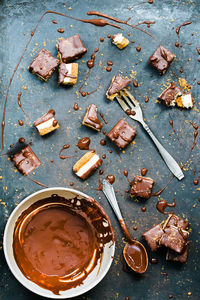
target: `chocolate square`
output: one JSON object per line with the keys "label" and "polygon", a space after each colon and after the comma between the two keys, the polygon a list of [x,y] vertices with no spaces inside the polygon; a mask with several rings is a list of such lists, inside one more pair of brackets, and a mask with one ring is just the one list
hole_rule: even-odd
{"label": "chocolate square", "polygon": [[172,225],[169,225],[171,226],[165,228],[164,231],[164,233],[161,238],[159,242],[160,244],[178,253],[182,253],[186,245],[186,241],[188,237],[189,233],[186,231],[182,230],[182,229]]}
{"label": "chocolate square", "polygon": [[59,72],[58,83],[64,85],[72,85],[76,84],[78,75],[78,64],[76,63],[64,64],[66,63],[61,63],[59,67]]}
{"label": "chocolate square", "polygon": [[100,131],[103,125],[100,121],[97,114],[97,106],[95,104],[91,104],[87,109],[87,111],[84,117],[82,124],[86,126],[90,127],[95,130]]}
{"label": "chocolate square", "polygon": [[35,169],[41,165],[41,162],[34,153],[29,146],[24,147],[26,148],[21,149],[21,151],[13,155],[12,160],[15,164],[17,168],[23,175],[27,175]]}
{"label": "chocolate square", "polygon": [[189,223],[181,218],[173,214],[170,214],[163,227],[163,228],[168,227],[172,225],[178,227],[179,227],[184,230],[188,227]]}
{"label": "chocolate square", "polygon": [[48,51],[43,48],[38,54],[32,62],[29,67],[28,70],[32,73],[38,76],[41,80],[46,81],[49,79],[58,65],[59,64],[59,60],[51,55],[49,51]]}
{"label": "chocolate square", "polygon": [[119,74],[119,75],[113,77],[112,80],[112,81],[108,90],[106,94],[107,98],[111,100],[112,100],[117,96],[117,92],[118,94],[123,88],[127,87],[127,85],[132,81],[123,77],[123,76]]}
{"label": "chocolate square", "polygon": [[175,261],[183,263],[187,262],[189,251],[189,243],[187,243],[184,250],[181,254],[179,254],[169,249],[168,250],[166,256],[166,260],[173,261]]}
{"label": "chocolate square", "polygon": [[135,195],[134,196],[143,198],[148,199],[151,197],[153,187],[154,183],[154,180],[149,177],[135,176],[131,190],[131,195]]}
{"label": "chocolate square", "polygon": [[58,55],[62,62],[66,63],[71,62],[83,56],[87,51],[82,42],[79,35],[77,34],[73,36],[66,39],[62,39],[58,41],[56,47],[57,47]]}
{"label": "chocolate square", "polygon": [[166,106],[175,106],[177,97],[180,95],[182,95],[183,92],[181,88],[177,86],[176,85],[173,81],[168,88],[163,91],[159,97],[159,99],[163,101],[164,102]]}
{"label": "chocolate square", "polygon": [[111,130],[107,135],[107,137],[111,139],[120,149],[124,149],[135,137],[137,133],[135,129],[130,126],[124,119],[121,119]]}
{"label": "chocolate square", "polygon": [[162,236],[164,232],[160,224],[156,225],[149,230],[144,233],[142,235],[147,242],[152,251],[156,251],[160,246],[159,245],[159,241]]}
{"label": "chocolate square", "polygon": [[155,51],[151,57],[150,55],[149,62],[153,67],[159,71],[160,75],[164,75],[169,67],[175,56],[175,55],[161,45],[159,45],[157,49]]}

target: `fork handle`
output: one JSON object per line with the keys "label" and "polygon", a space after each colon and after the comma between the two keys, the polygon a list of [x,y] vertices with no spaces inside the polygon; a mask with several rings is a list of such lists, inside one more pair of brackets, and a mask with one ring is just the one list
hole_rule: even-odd
{"label": "fork handle", "polygon": [[160,154],[168,167],[173,174],[180,180],[184,178],[184,175],[180,167],[176,161],[175,160],[162,145],[157,139],[153,133],[150,129],[148,125],[144,122],[141,123],[143,127],[147,132],[155,144],[157,148],[158,149]]}

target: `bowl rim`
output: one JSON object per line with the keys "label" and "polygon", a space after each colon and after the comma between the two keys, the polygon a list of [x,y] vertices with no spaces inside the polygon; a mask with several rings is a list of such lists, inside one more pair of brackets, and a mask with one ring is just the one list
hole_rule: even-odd
{"label": "bowl rim", "polygon": [[[12,273],[17,280],[26,288],[32,292],[40,296],[53,299],[66,299],[76,297],[81,295],[87,292],[96,286],[105,276],[109,270],[113,261],[115,252],[115,237],[113,227],[109,217],[104,208],[100,205],[96,199],[78,190],[66,187],[51,187],[47,188],[41,189],[31,194],[23,199],[14,209],[11,213],[8,219],[4,230],[3,241],[3,249],[5,258],[9,268]],[[25,276],[21,271],[16,263],[17,267],[26,281],[23,281],[19,275],[15,272],[15,268],[10,260],[8,252],[8,236],[13,235],[13,230],[11,233],[9,230],[13,218],[17,212],[20,208],[22,206],[32,198],[39,194],[45,193],[47,191],[54,191],[56,190],[65,191],[77,194],[87,199],[92,198],[102,210],[108,220],[112,230],[113,240],[113,244],[109,247],[112,248],[112,252],[110,256],[109,261],[103,273],[98,277],[94,280],[92,284],[76,294],[69,297],[63,294],[57,295],[52,293],[52,295],[47,295],[45,292],[46,291],[50,292],[44,288],[40,287],[44,291],[42,292],[36,291],[32,285],[33,282],[35,285],[38,285],[25,277]],[[12,255],[15,261],[15,259],[12,251]],[[31,284],[28,284],[28,280]],[[82,285],[84,287],[84,281]],[[66,291],[61,291],[64,292]]]}

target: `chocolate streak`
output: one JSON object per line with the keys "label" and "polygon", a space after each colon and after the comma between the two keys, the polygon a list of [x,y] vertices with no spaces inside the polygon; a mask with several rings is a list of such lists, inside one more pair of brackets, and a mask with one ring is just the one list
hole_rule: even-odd
{"label": "chocolate streak", "polygon": [[176,176],[173,175],[167,184],[162,188],[158,191],[152,194],[152,196],[157,196],[161,195],[161,194],[171,182],[174,178]]}
{"label": "chocolate streak", "polygon": [[192,23],[193,22],[189,21],[187,22],[186,22],[182,24],[176,28],[176,32],[179,39],[180,37],[179,35],[181,27],[186,26]]}
{"label": "chocolate streak", "polygon": [[[94,199],[90,198],[84,199],[80,199],[76,197],[69,199],[53,194],[51,197],[40,200],[34,203],[22,213],[16,222],[13,237],[13,250],[15,259],[18,266],[26,278],[57,295],[62,291],[73,288],[80,285],[94,269],[97,265],[98,261],[102,258],[105,244],[112,242],[114,243],[114,236],[112,227],[104,211]],[[105,221],[107,226],[105,227]]]}
{"label": "chocolate streak", "polygon": [[[168,207],[174,207],[176,206],[175,201],[175,197],[173,200],[173,203],[171,204],[167,202],[167,201],[163,199],[157,202],[157,203],[156,207],[159,212],[165,214],[169,214],[165,212],[165,208]],[[168,213],[173,213],[171,212],[170,212]]]}
{"label": "chocolate streak", "polygon": [[60,149],[59,155],[60,159],[72,158],[72,156],[67,156],[61,155],[61,154],[64,149],[67,149],[71,146],[69,144],[65,144],[65,146],[64,144],[61,150]]}
{"label": "chocolate streak", "polygon": [[83,137],[85,138],[80,139],[77,144],[77,147],[81,150],[89,150],[90,142],[91,142],[90,138],[87,137]]}

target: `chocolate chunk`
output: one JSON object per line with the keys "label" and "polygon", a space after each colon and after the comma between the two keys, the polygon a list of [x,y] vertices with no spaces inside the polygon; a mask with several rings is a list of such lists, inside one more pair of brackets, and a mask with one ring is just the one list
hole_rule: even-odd
{"label": "chocolate chunk", "polygon": [[62,62],[67,63],[72,62],[77,59],[83,56],[87,51],[82,42],[79,35],[77,34],[73,36],[66,39],[62,39],[58,41],[56,47],[57,47],[58,55]]}
{"label": "chocolate chunk", "polygon": [[187,262],[189,250],[189,244],[187,241],[184,251],[180,254],[176,253],[175,251],[168,249],[166,256],[166,260],[173,261],[175,261],[183,263]]}
{"label": "chocolate chunk", "polygon": [[163,226],[163,228],[164,228],[168,227],[172,225],[178,227],[179,227],[184,230],[188,227],[189,223],[181,218],[173,214],[170,214]]}
{"label": "chocolate chunk", "polygon": [[149,230],[147,231],[142,235],[148,244],[152,251],[156,251],[160,246],[159,245],[159,241],[161,238],[164,232],[160,224],[156,225]]}
{"label": "chocolate chunk", "polygon": [[59,67],[59,72],[58,83],[64,85],[72,85],[76,84],[78,75],[78,64],[76,63],[64,64],[66,63],[61,63]]}
{"label": "chocolate chunk", "polygon": [[48,51],[43,48],[35,58],[30,65],[28,69],[29,69],[30,72],[38,76],[41,80],[46,81],[49,79],[58,65],[59,63],[59,59],[56,58],[51,55],[49,51]]}
{"label": "chocolate chunk", "polygon": [[55,112],[54,110],[50,110],[47,114],[43,115],[42,117],[37,119],[34,123],[34,125],[37,129],[40,135],[44,135],[49,133],[53,131],[58,128],[59,128],[58,121],[54,118],[55,114]]}
{"label": "chocolate chunk", "polygon": [[177,97],[182,95],[183,92],[180,87],[176,86],[176,85],[173,81],[168,88],[163,91],[159,97],[159,99],[163,101],[164,102],[166,106],[175,106]]}
{"label": "chocolate chunk", "polygon": [[151,57],[150,55],[149,62],[153,67],[159,71],[160,75],[164,75],[169,67],[175,56],[175,55],[161,45],[159,45],[157,49],[155,51]]}
{"label": "chocolate chunk", "polygon": [[28,145],[25,148],[21,149],[21,151],[13,155],[12,160],[15,164],[17,168],[23,175],[27,175],[35,169],[41,165],[41,163],[40,161],[35,154]]}
{"label": "chocolate chunk", "polygon": [[135,195],[134,196],[143,198],[148,199],[151,197],[153,187],[154,183],[154,180],[149,177],[135,176],[131,190],[131,195]]}
{"label": "chocolate chunk", "polygon": [[169,225],[171,226],[165,228],[164,231],[164,233],[159,241],[160,245],[162,245],[178,253],[182,253],[186,245],[186,241],[189,235],[187,231],[183,230],[182,229],[172,225]]}
{"label": "chocolate chunk", "polygon": [[124,119],[121,119],[111,130],[107,135],[107,137],[108,137],[121,149],[125,148],[135,137],[137,133],[135,129],[130,126]]}
{"label": "chocolate chunk", "polygon": [[113,99],[117,96],[117,92],[118,93],[124,88],[132,81],[130,80],[125,78],[121,75],[117,75],[112,78],[112,81],[110,86],[106,94],[107,98],[111,100],[115,100]]}
{"label": "chocolate chunk", "polygon": [[87,111],[84,117],[82,124],[91,128],[95,130],[100,131],[103,125],[100,121],[97,114],[97,106],[95,104],[91,104],[87,109]]}

